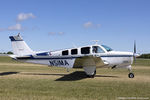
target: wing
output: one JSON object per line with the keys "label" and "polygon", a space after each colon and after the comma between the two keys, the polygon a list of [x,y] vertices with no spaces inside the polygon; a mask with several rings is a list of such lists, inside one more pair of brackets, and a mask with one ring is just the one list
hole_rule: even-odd
{"label": "wing", "polygon": [[74,64],[73,68],[78,68],[87,67],[96,66],[96,68],[100,68],[108,65],[108,63],[104,62],[106,63],[103,62],[100,56],[95,56],[91,55],[89,56],[84,56],[76,59]]}

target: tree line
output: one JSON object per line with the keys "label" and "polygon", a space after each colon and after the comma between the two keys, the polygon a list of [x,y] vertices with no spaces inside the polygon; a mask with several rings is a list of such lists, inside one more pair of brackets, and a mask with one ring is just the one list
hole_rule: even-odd
{"label": "tree line", "polygon": [[7,52],[0,52],[0,54],[13,54],[13,52],[9,51]]}
{"label": "tree line", "polygon": [[141,58],[150,59],[150,54],[143,54],[138,57],[139,58]]}

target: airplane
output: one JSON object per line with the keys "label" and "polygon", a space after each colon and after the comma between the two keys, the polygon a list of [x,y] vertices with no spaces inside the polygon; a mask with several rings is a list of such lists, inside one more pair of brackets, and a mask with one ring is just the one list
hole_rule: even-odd
{"label": "airplane", "polygon": [[21,61],[28,63],[41,64],[50,66],[63,67],[68,68],[66,69],[73,68],[83,68],[87,76],[88,77],[93,79],[96,74],[96,69],[99,68],[110,68],[114,69],[119,68],[125,68],[129,70],[128,78],[134,78],[134,74],[132,71],[132,67],[131,65],[136,57],[138,56],[136,53],[136,45],[134,42],[134,53],[130,52],[125,52],[115,51],[109,47],[105,45],[98,45],[97,43],[93,45],[83,46],[82,47],[66,49],[54,51],[42,51],[36,52],[30,49],[19,33],[18,35],[9,37],[11,41],[13,50],[13,55],[10,55],[10,57],[16,60]]}

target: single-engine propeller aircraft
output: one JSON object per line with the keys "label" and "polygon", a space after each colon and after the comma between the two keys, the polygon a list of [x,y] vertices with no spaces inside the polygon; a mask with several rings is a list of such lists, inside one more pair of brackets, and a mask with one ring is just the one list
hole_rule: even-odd
{"label": "single-engine propeller aircraft", "polygon": [[127,68],[129,71],[128,77],[130,78],[134,78],[134,74],[132,73],[131,64],[133,63],[134,57],[135,59],[137,55],[136,52],[136,46],[134,42],[134,53],[130,52],[121,52],[112,50],[111,48],[105,45],[98,45],[98,44],[74,48],[67,49],[56,51],[38,52],[32,51],[19,34],[16,36],[11,36],[9,37],[11,41],[14,55],[11,55],[9,56],[16,60],[25,62],[29,63],[42,64],[50,66],[64,67],[68,69],[69,68],[83,68],[88,77],[94,78],[93,77],[95,76],[96,72],[96,68],[109,68],[109,67],[113,69],[116,68]]}

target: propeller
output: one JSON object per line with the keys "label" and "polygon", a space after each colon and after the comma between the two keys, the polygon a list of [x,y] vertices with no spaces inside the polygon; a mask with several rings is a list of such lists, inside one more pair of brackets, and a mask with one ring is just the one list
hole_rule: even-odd
{"label": "propeller", "polygon": [[136,62],[136,41],[134,39],[134,53],[133,54],[134,58],[134,62]]}
{"label": "propeller", "polygon": [[133,55],[134,59],[134,62],[136,62],[136,57],[140,56],[140,54],[135,52],[137,51],[136,48],[136,41],[134,41],[134,51]]}

